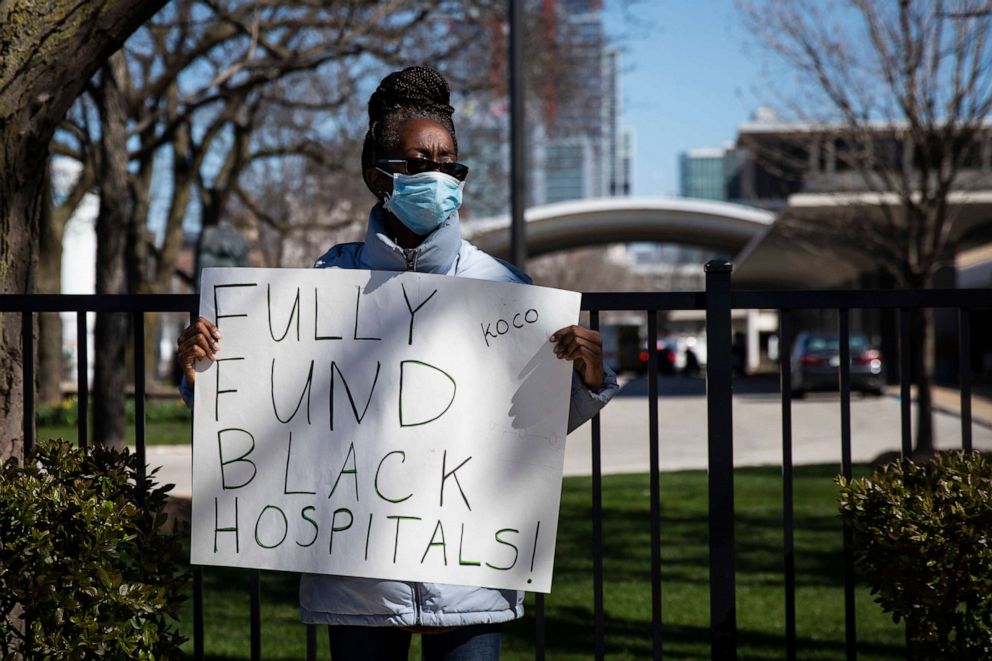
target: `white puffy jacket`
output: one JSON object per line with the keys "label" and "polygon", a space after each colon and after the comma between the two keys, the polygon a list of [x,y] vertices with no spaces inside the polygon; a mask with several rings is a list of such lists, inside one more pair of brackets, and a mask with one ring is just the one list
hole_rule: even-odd
{"label": "white puffy jacket", "polygon": [[[409,582],[328,575],[303,574],[300,585],[300,611],[303,622],[319,624],[422,627],[447,627],[509,621],[523,616],[523,593],[518,591],[432,583]],[[371,210],[365,242],[337,244],[315,262],[315,267],[402,271],[406,270],[487,280],[530,284],[531,278],[509,265],[488,255],[461,238],[457,212],[414,249],[404,249],[387,237],[381,204]],[[602,389],[597,392],[590,391],[573,371],[568,427],[569,432],[593,417],[618,390],[616,376],[606,367]],[[184,398],[191,406],[193,393],[184,383],[180,388]]]}
{"label": "white puffy jacket", "polygon": [[[304,622],[372,626],[445,627],[509,621],[523,616],[523,593],[519,591],[441,584],[309,574],[303,574],[300,586],[300,613]],[[461,238],[457,213],[431,234],[417,248],[403,249],[387,236],[382,207],[377,205],[371,210],[365,242],[337,244],[315,262],[316,268],[349,268],[398,271],[406,270],[506,282],[531,283],[527,275],[481,251]],[[570,432],[595,415],[618,390],[616,377],[607,367],[602,388],[597,392],[590,391],[573,372],[568,428]]]}

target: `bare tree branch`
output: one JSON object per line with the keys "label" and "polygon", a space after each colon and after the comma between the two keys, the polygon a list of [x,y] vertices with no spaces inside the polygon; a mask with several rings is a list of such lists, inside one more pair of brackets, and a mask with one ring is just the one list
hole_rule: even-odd
{"label": "bare tree branch", "polygon": [[[962,171],[976,165],[974,157],[992,137],[992,38],[992,15],[986,0],[737,0],[760,42],[800,76],[806,96],[794,106],[805,128],[787,139],[828,143],[838,160],[860,176],[860,188],[826,194],[849,195],[858,202],[830,218],[803,217],[791,207],[780,221],[783,232],[796,244],[811,252],[845,256],[888,271],[905,287],[931,287],[935,272],[952,257],[958,236],[951,197],[960,187]],[[932,315],[913,321],[922,346],[912,350],[919,387],[918,444],[932,449],[932,417],[930,411],[930,380],[933,372]],[[787,149],[755,135],[752,150],[767,163],[777,163],[799,181],[835,176],[789,159]],[[895,145],[903,154],[893,154]]]}

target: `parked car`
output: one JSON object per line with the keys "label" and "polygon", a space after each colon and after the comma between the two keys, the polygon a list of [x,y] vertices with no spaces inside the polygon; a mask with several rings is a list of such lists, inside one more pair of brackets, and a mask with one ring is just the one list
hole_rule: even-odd
{"label": "parked car", "polygon": [[[835,334],[802,332],[797,336],[791,357],[792,391],[793,397],[802,397],[808,390],[836,390],[839,386],[839,369],[840,363],[839,336]],[[871,344],[865,335],[853,332],[849,337],[850,365],[850,382],[852,390],[881,394],[883,385],[883,365],[881,353]]]}
{"label": "parked car", "polygon": [[[706,353],[705,336],[701,337],[683,334],[683,335],[659,338],[657,342],[658,362],[658,373],[666,375],[677,374],[688,376],[699,376],[706,363]],[[639,358],[641,373],[646,373],[649,357],[646,343],[641,343]]]}
{"label": "parked car", "polygon": [[[676,373],[676,366],[677,356],[675,343],[668,340],[659,338],[656,345],[657,351],[657,366],[659,375],[669,375]],[[648,370],[649,353],[647,345],[645,343],[641,348],[639,356],[642,372],[646,374]]]}

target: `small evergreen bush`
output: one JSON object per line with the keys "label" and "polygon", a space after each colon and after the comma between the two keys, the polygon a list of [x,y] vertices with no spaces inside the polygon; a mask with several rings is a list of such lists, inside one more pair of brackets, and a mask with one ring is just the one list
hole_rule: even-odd
{"label": "small evergreen bush", "polygon": [[897,462],[876,469],[870,477],[848,481],[839,476],[841,517],[852,527],[856,562],[883,609],[896,621],[905,620],[913,659],[992,659],[992,460],[978,453],[942,452],[928,460]]}
{"label": "small evergreen bush", "polygon": [[40,442],[32,458],[23,465],[13,458],[0,465],[0,615],[0,659],[21,655],[24,659],[54,658],[163,659],[178,658],[182,639],[175,626],[187,578],[181,563],[181,544],[177,536],[164,529],[166,518],[163,508],[170,485],[161,486],[137,480],[138,457],[130,452],[97,447],[85,452],[60,439]]}

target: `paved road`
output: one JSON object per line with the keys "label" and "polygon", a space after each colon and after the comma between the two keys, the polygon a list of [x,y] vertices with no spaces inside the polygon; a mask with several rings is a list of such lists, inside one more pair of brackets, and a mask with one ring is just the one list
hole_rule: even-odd
{"label": "paved road", "polygon": [[[659,422],[660,466],[662,470],[705,469],[707,465],[706,415],[705,386],[703,380],[675,377],[660,379]],[[751,378],[736,381],[733,412],[735,466],[780,465],[782,454],[781,402],[775,378]],[[638,379],[625,385],[620,394],[602,413],[602,460],[604,473],[643,472],[649,464],[647,385],[646,379]],[[796,464],[840,463],[840,399],[838,393],[814,393],[793,402],[793,457]],[[884,452],[898,450],[901,444],[900,405],[897,397],[887,396],[878,397],[853,394],[851,404],[852,457],[855,462],[868,462]],[[588,425],[571,434],[566,449],[565,472],[569,475],[589,474],[591,470],[591,440]],[[954,414],[939,411],[935,415],[937,448],[960,447],[960,418]],[[992,427],[972,422],[974,446],[992,450]]]}
{"label": "paved road", "polygon": [[[707,457],[705,384],[702,379],[670,378],[660,379],[659,422],[660,465],[661,470],[706,469]],[[735,465],[744,466],[781,464],[781,403],[775,378],[752,377],[736,381],[733,409]],[[649,462],[647,381],[642,378],[626,383],[617,397],[602,413],[602,462],[604,474],[646,472]],[[840,427],[839,396],[835,393],[815,393],[793,404],[793,453],[795,464],[840,463]],[[884,452],[900,448],[900,408],[897,396],[867,397],[853,395],[851,405],[852,455],[855,462],[868,462]],[[190,446],[155,446],[147,448],[149,464],[162,466],[158,481],[175,483],[174,496],[189,496],[191,489]],[[591,441],[588,423],[567,438],[565,475],[586,475],[591,473]],[[935,414],[937,446],[943,448],[960,447],[960,419],[954,413],[940,412]],[[972,423],[974,447],[992,451],[992,427],[986,423]]]}

